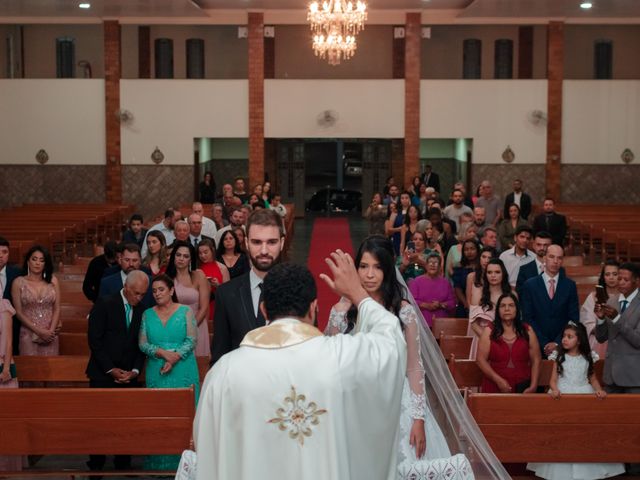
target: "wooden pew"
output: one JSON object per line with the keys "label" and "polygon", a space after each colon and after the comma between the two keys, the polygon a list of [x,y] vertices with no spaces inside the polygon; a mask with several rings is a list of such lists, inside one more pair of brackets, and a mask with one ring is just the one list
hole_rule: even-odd
{"label": "wooden pew", "polygon": [[470,351],[473,337],[469,336],[445,335],[440,335],[439,342],[440,348],[442,353],[445,358],[449,358],[452,354],[457,358],[469,358]]}
{"label": "wooden pew", "polygon": [[[66,389],[62,388],[28,389],[3,389],[0,393],[0,424],[0,455],[58,455],[121,454],[141,455],[158,454],[179,454],[190,446],[195,408],[194,389],[88,389],[82,388]],[[100,472],[89,472],[82,470],[45,471],[37,468],[20,472],[2,472],[2,476],[14,476],[57,475],[61,476],[92,475],[104,475]],[[117,472],[121,475],[140,474],[140,471]],[[169,474],[172,472],[143,472],[147,474]]]}
{"label": "wooden pew", "polygon": [[467,397],[470,410],[492,449],[501,462],[517,463],[532,462],[622,462],[637,463],[640,459],[640,414],[640,394],[609,395],[605,400],[599,400],[593,395],[564,395],[558,401],[545,394],[471,394]]}
{"label": "wooden pew", "polygon": [[467,336],[467,334],[469,323],[468,319],[464,318],[444,317],[440,318],[434,318],[433,322],[432,331],[435,337],[439,338],[443,335]]}

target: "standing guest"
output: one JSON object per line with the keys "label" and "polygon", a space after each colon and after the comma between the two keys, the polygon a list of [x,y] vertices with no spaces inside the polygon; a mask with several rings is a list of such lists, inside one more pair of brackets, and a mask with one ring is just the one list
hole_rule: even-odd
{"label": "standing guest", "polygon": [[412,279],[424,274],[427,266],[427,258],[431,251],[426,249],[427,240],[425,232],[418,232],[416,231],[411,239],[414,245],[409,245],[404,251],[402,256],[398,256],[396,260],[396,264],[403,277],[407,282]]}
{"label": "standing guest", "polygon": [[258,194],[254,193],[252,193],[249,197],[247,204],[251,206],[252,210],[259,208],[265,209],[267,206],[263,200],[262,200]]}
{"label": "standing guest", "polygon": [[[13,280],[22,274],[21,273],[20,269],[13,265],[8,264],[10,253],[10,242],[5,238],[0,236],[0,292],[1,298],[12,302],[11,292]],[[14,315],[13,322],[13,337],[12,341],[13,345],[13,354],[16,355],[18,354],[20,323],[18,319]]]}
{"label": "standing guest", "polygon": [[544,273],[527,281],[522,288],[522,309],[525,318],[534,330],[545,355],[550,355],[557,347],[560,342],[564,328],[569,321],[579,323],[579,305],[576,284],[560,271],[564,255],[563,248],[558,245],[552,245],[547,248]]}
{"label": "standing guest", "polygon": [[478,265],[475,270],[467,275],[466,295],[468,304],[472,304],[472,298],[481,298],[484,282],[486,268],[491,260],[498,257],[495,249],[487,248],[481,251]]}
{"label": "standing guest", "polygon": [[[135,388],[139,386],[138,377],[144,365],[144,356],[138,347],[138,338],[144,306],[140,303],[149,288],[149,278],[143,271],[135,270],[127,275],[124,286],[120,292],[99,299],[92,309],[88,321],[88,339],[91,355],[86,370],[91,388]],[[106,461],[106,455],[91,455],[87,464],[91,471],[102,470]],[[129,470],[131,466],[131,457],[127,455],[116,455],[114,461],[116,470]]]}
{"label": "standing guest", "polygon": [[453,269],[452,282],[457,301],[457,304],[455,316],[459,318],[468,318],[469,314],[469,304],[467,303],[466,288],[467,284],[466,280],[468,275],[478,267],[479,263],[479,256],[480,248],[476,240],[472,239],[467,239],[461,243],[462,256],[459,265]]}
{"label": "standing guest", "polygon": [[93,303],[97,300],[101,281],[106,270],[117,264],[116,257],[116,249],[117,245],[115,241],[107,241],[104,245],[102,254],[95,257],[89,262],[83,283],[82,289],[86,298]]}
{"label": "standing guest", "polygon": [[482,248],[493,248],[499,251],[500,250],[498,242],[498,235],[497,231],[493,226],[489,225],[478,232],[479,237]]}
{"label": "standing guest", "polygon": [[[583,325],[570,323],[565,328],[560,347],[549,357],[555,364],[551,375],[549,393],[553,398],[557,399],[566,394],[595,394],[596,398],[602,399],[606,398],[606,393],[601,387],[594,370],[594,364],[599,358],[597,354],[590,349],[586,331]],[[623,474],[626,470],[623,463],[579,463],[575,464],[567,463],[528,463],[526,469],[534,471],[537,477],[549,480],[568,480],[603,479]]]}
{"label": "standing guest", "polygon": [[147,254],[142,262],[142,266],[148,268],[152,275],[154,276],[165,272],[169,257],[167,250],[166,241],[162,232],[158,231],[151,231],[147,236],[146,242],[147,244]]}
{"label": "standing guest", "polygon": [[272,199],[271,197],[271,202],[269,208],[275,211],[284,219],[287,214],[287,210],[285,206],[281,201],[281,195],[278,193],[274,193]]}
{"label": "standing guest", "polygon": [[387,216],[387,208],[383,205],[381,194],[377,192],[373,194],[372,200],[366,211],[364,216],[369,222],[369,234],[378,234],[385,235],[385,224]]}
{"label": "standing guest", "polygon": [[272,199],[271,183],[267,181],[262,186],[262,193],[261,197],[267,206],[267,208],[270,208],[270,204]]}
{"label": "standing guest", "polygon": [[19,350],[21,355],[50,356],[59,354],[59,342],[58,333],[62,326],[60,318],[60,292],[58,280],[53,274],[53,262],[48,251],[43,247],[36,245],[29,249],[24,259],[23,270],[27,274],[14,280],[12,287],[12,296],[17,316],[21,323],[19,342],[20,346]]}
{"label": "standing guest", "polygon": [[383,202],[386,205],[393,203],[397,204],[398,203],[400,199],[399,194],[399,189],[397,185],[393,184],[391,185],[390,185],[387,193],[385,194]]}
{"label": "standing guest", "polygon": [[[467,194],[466,185],[462,182],[459,181],[454,184],[453,190],[460,190],[463,194],[464,197],[463,204],[470,208],[472,211],[474,208],[474,206],[472,198]],[[448,205],[452,204],[453,200],[450,198],[446,205]]]}
{"label": "standing guest", "polygon": [[498,239],[502,249],[505,250],[512,248],[514,245],[514,236],[519,227],[528,226],[528,222],[520,216],[520,209],[516,204],[512,204],[509,208],[505,217],[497,226]]}
{"label": "standing guest", "polygon": [[230,224],[218,230],[216,234],[215,241],[216,246],[219,246],[221,241],[222,235],[227,231],[231,230],[235,227],[240,227],[244,226],[245,218],[243,210],[239,207],[233,207],[232,211],[229,217]]}
{"label": "standing guest", "polygon": [[222,194],[220,200],[224,210],[224,215],[227,220],[233,207],[239,206],[243,203],[241,199],[234,195],[233,190],[233,186],[230,184],[224,184],[222,188]]}
{"label": "standing guest", "polygon": [[428,187],[434,188],[435,192],[441,192],[439,175],[433,172],[431,165],[425,165],[424,174],[423,172],[422,182]]}
{"label": "standing guest", "polygon": [[216,257],[222,262],[229,272],[230,280],[249,272],[250,268],[251,268],[246,254],[241,247],[241,243],[236,234],[232,231],[226,231],[222,236],[216,251]]}
{"label": "standing guest", "polygon": [[195,351],[196,356],[208,356],[210,351],[208,324],[207,320],[210,295],[210,286],[202,270],[192,270],[193,259],[196,251],[189,243],[177,240],[174,245],[166,270],[166,275],[173,280],[176,295],[178,302],[191,308],[198,328],[198,339]]}
{"label": "standing guest", "polygon": [[[213,239],[217,231],[217,227],[215,221],[209,218],[204,215],[204,205],[200,202],[194,202],[192,205],[192,214],[196,214],[200,216],[202,221],[202,227],[201,231],[202,235]],[[213,209],[215,215],[215,203]],[[220,210],[220,214],[222,213]]]}
{"label": "standing guest", "polygon": [[[0,390],[6,388],[19,388],[16,371],[12,353],[13,349],[13,322],[12,318],[16,313],[11,304],[8,300],[2,298],[0,301]],[[22,468],[22,456],[0,456],[0,477],[3,471],[20,471]]]}
{"label": "standing guest", "polygon": [[492,226],[495,228],[502,216],[502,203],[498,197],[493,192],[492,184],[489,181],[485,180],[481,184],[481,195],[476,202],[476,207],[485,207],[486,224]]}
{"label": "standing guest", "polygon": [[233,195],[240,199],[243,204],[248,202],[249,194],[245,190],[245,183],[243,178],[237,177],[234,181]]}
{"label": "standing guest", "polygon": [[231,230],[235,235],[239,244],[241,251],[246,253],[246,233],[244,227],[244,226],[240,227],[235,227]]}
{"label": "standing guest", "polygon": [[457,189],[452,192],[451,197],[452,203],[445,208],[443,212],[446,217],[451,220],[455,222],[458,231],[460,227],[460,216],[466,213],[473,215],[473,211],[469,207],[464,204],[464,194],[461,190]]}
{"label": "standing guest", "polygon": [[393,176],[389,176],[385,181],[385,184],[383,188],[383,192],[382,193],[383,197],[387,197],[387,195],[389,195],[390,186],[395,185],[395,180]]}
{"label": "standing guest", "polygon": [[[460,265],[463,254],[463,243],[469,240],[474,240],[477,244],[476,239],[477,228],[472,224],[464,224],[460,230],[457,237],[458,243],[454,245],[448,250],[448,254],[446,260],[446,265],[445,269],[446,275],[449,279],[453,276],[453,272],[456,267]],[[444,247],[442,251],[445,251]]]}
{"label": "standing guest", "polygon": [[[584,325],[586,329],[591,350],[595,352],[602,359],[606,358],[607,342],[600,343],[597,341],[595,328],[597,323],[597,317],[594,312],[597,301],[597,292],[593,291],[588,295],[580,310],[580,323]],[[619,298],[618,283],[618,277],[620,264],[614,260],[607,260],[601,270],[598,285],[603,288],[607,298]]]}
{"label": "standing guest", "polygon": [[477,359],[478,366],[484,375],[481,387],[481,393],[535,393],[537,389],[541,360],[539,344],[534,330],[527,324],[523,322],[517,298],[512,292],[501,296],[497,302],[495,318],[492,328],[488,328],[483,331],[479,344]]}
{"label": "standing guest", "polygon": [[494,258],[489,261],[485,270],[480,294],[479,296],[476,289],[470,297],[469,310],[469,326],[467,334],[474,337],[470,351],[470,358],[475,360],[478,347],[478,340],[482,335],[483,331],[493,323],[495,317],[497,300],[503,295],[511,293],[511,288],[508,282],[507,272],[504,265],[500,259]]}
{"label": "standing guest", "polygon": [[[198,330],[195,317],[191,308],[176,302],[174,283],[171,278],[163,274],[153,279],[152,290],[156,305],[143,313],[139,336],[139,348],[148,358],[145,373],[145,383],[147,388],[182,388],[195,387],[196,404],[199,397],[199,372],[194,352],[198,338]],[[144,470],[177,470],[180,455],[156,455],[145,457]]]}
{"label": "standing guest", "polygon": [[428,326],[433,327],[433,318],[447,317],[453,314],[455,309],[456,301],[454,293],[450,283],[441,275],[442,267],[442,257],[436,253],[430,253],[427,258],[426,272],[409,283],[409,289],[419,307]]}
{"label": "standing guest", "polygon": [[[455,235],[452,230],[446,227],[446,223],[442,216],[442,212],[436,208],[431,208],[428,212],[428,220],[434,230],[438,242],[444,255],[443,259],[447,259],[447,255],[453,246],[459,244],[456,235],[460,237],[462,232],[458,231]],[[450,279],[450,273],[445,270],[445,275]],[[474,231],[474,239],[475,237],[475,229]]]}
{"label": "standing guest", "polygon": [[189,242],[190,228],[189,223],[183,219],[176,221],[175,225],[174,234],[175,237],[173,242],[168,246],[173,249],[173,244],[177,241]]}
{"label": "standing guest", "polygon": [[385,236],[390,238],[393,234],[392,229],[396,219],[397,215],[397,203],[389,203],[387,206],[387,218],[385,222]]}
{"label": "standing guest", "polygon": [[284,230],[281,218],[275,211],[262,209],[254,212],[249,216],[246,229],[247,235],[247,249],[251,264],[250,271],[220,286],[216,293],[216,309],[214,318],[215,332],[213,339],[211,353],[211,361],[212,365],[227,353],[237,348],[248,331],[265,325],[265,320],[258,308],[264,278],[270,269],[279,261],[284,242]]}
{"label": "standing guest", "polygon": [[[217,234],[217,230],[221,229],[229,223],[224,217],[224,210],[221,204],[215,203],[212,208],[212,220],[215,224],[216,232]],[[215,239],[215,233],[214,236]]]}
{"label": "standing guest", "polygon": [[503,218],[509,218],[509,208],[514,204],[518,206],[519,210],[519,214],[522,219],[526,221],[528,219],[531,212],[532,204],[530,196],[522,190],[523,184],[520,179],[515,179],[513,182],[513,191],[506,196],[504,206]]}
{"label": "standing guest", "polygon": [[545,231],[550,233],[552,238],[552,243],[563,246],[567,230],[566,217],[555,212],[555,204],[554,200],[550,198],[546,198],[543,203],[543,213],[535,217],[533,224],[534,232]]}
{"label": "standing guest", "polygon": [[[200,242],[206,239],[213,241],[213,237],[209,237],[203,233],[203,217],[196,213],[192,213],[188,218],[189,232],[189,237],[188,241],[194,248],[197,252],[197,247]],[[195,262],[191,267],[195,268]]]}
{"label": "standing guest", "polygon": [[544,271],[544,260],[548,246],[552,244],[551,235],[547,232],[541,231],[534,234],[533,245],[533,250],[535,254],[534,261],[521,266],[517,277],[516,288],[519,298],[522,298],[522,288],[527,280],[543,273]]}
{"label": "standing guest", "polygon": [[206,204],[211,204],[215,202],[216,194],[216,184],[212,174],[210,171],[205,171],[203,181],[199,185],[199,201]]}
{"label": "standing guest", "polygon": [[400,252],[400,249],[402,237],[402,228],[405,223],[405,218],[411,205],[411,198],[408,192],[404,191],[400,196],[400,200],[397,205],[397,214],[394,221],[393,226],[389,229],[391,234],[391,239],[397,256]]}
{"label": "standing guest", "polygon": [[473,210],[474,223],[479,230],[487,226],[486,219],[486,211],[484,207],[475,206]]}
{"label": "standing guest", "polygon": [[[161,231],[165,238],[167,246],[168,245],[172,244],[175,239],[174,230],[176,222],[182,218],[180,211],[170,208],[165,211],[163,221],[151,227],[148,231]],[[146,238],[141,249],[141,256],[146,258]]]}
{"label": "standing guest", "polygon": [[418,207],[412,204],[409,207],[405,216],[404,223],[401,227],[401,236],[400,251],[404,252],[408,243],[416,231],[418,222],[422,219]]}
{"label": "standing guest", "polygon": [[[104,297],[119,292],[123,287],[128,274],[135,270],[142,270],[142,261],[140,255],[140,250],[137,244],[126,244],[118,261],[120,270],[112,274],[102,278],[99,291],[98,298]],[[153,300],[150,288],[142,302],[146,309],[153,304]]]}
{"label": "standing guest", "polygon": [[142,248],[145,237],[148,231],[147,229],[143,228],[143,219],[142,215],[138,214],[134,214],[130,217],[129,224],[129,228],[124,232],[122,241],[125,243],[136,243],[141,248]]}
{"label": "standing guest", "polygon": [[419,207],[420,201],[420,186],[423,185],[419,176],[414,176],[411,184],[407,190],[410,193],[411,197],[412,204]]}
{"label": "standing guest", "polygon": [[203,240],[198,246],[198,254],[199,264],[198,268],[203,272],[210,286],[210,302],[209,307],[208,320],[212,321],[215,307],[215,294],[217,287],[230,280],[230,275],[226,266],[222,263],[216,260],[216,253],[213,241],[209,240]]}
{"label": "standing guest", "polygon": [[532,234],[532,230],[528,225],[524,224],[517,228],[513,237],[513,246],[501,254],[500,258],[504,264],[508,273],[509,283],[514,289],[516,286],[520,269],[523,266],[534,261],[536,256],[534,252],[529,250],[528,246],[531,240]]}

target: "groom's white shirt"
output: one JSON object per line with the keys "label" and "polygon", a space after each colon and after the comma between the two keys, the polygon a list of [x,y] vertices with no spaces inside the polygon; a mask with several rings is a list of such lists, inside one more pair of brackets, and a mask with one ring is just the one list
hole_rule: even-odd
{"label": "groom's white shirt", "polygon": [[197,454],[197,480],[257,479],[266,480],[360,480],[391,480],[396,478],[396,437],[398,432],[401,396],[406,367],[406,344],[397,318],[372,299],[366,299],[359,304],[358,334],[326,337],[316,328],[294,319],[281,319],[247,334],[240,347],[221,358],[208,373],[203,386],[194,423],[194,437]]}

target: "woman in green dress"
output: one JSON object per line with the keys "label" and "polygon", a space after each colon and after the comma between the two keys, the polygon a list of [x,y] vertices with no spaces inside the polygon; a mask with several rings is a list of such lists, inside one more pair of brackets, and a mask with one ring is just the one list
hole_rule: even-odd
{"label": "woman in green dress", "polygon": [[[194,352],[197,339],[197,325],[194,315],[188,306],[177,303],[173,280],[164,273],[152,279],[152,292],[157,305],[144,311],[139,337],[139,347],[148,357],[145,380],[147,388],[187,388],[194,385],[196,403],[199,395],[199,374]],[[145,458],[145,470],[177,470],[180,455],[154,455]]]}

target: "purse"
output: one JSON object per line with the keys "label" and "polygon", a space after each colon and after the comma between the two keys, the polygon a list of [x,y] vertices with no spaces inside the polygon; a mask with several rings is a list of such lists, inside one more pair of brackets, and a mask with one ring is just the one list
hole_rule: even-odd
{"label": "purse", "polygon": [[192,450],[184,450],[181,456],[179,464],[176,473],[175,480],[196,480],[196,475],[197,459],[196,452]]}
{"label": "purse", "polygon": [[398,466],[398,479],[406,480],[473,480],[474,476],[473,471],[469,462],[465,455],[458,454],[451,457],[429,460],[423,459],[412,463],[408,462],[404,462]]}

